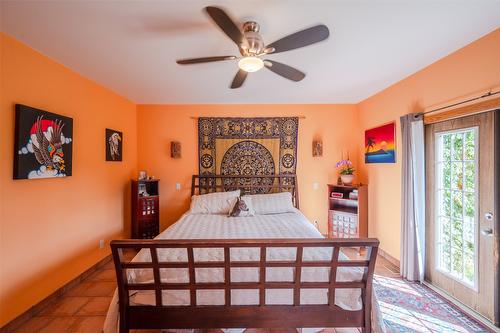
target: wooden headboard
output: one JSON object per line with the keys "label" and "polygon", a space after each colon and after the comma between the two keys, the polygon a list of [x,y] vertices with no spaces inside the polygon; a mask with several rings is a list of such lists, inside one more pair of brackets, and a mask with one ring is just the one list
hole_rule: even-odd
{"label": "wooden headboard", "polygon": [[294,205],[298,210],[299,202],[297,179],[296,174],[279,174],[277,175],[253,175],[249,176],[231,175],[192,175],[191,195],[207,194],[207,193],[231,191],[239,189],[242,194],[261,194],[266,193],[291,192]]}

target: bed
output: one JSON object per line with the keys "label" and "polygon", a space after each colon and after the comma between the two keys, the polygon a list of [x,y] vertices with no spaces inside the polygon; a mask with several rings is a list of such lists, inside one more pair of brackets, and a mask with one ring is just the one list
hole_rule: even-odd
{"label": "bed", "polygon": [[[117,240],[110,242],[115,265],[118,287],[107,315],[104,332],[127,332],[131,329],[199,329],[220,328],[231,329],[254,328],[302,328],[359,327],[363,332],[384,331],[378,314],[376,302],[372,302],[372,281],[379,241],[375,239],[325,239],[298,209],[297,181],[295,175],[247,176],[193,176],[192,195],[240,189],[242,193],[290,192],[295,208],[284,213],[237,217],[218,214],[195,214],[190,210],[153,240]],[[341,252],[344,247],[366,247],[366,255],[363,259],[350,260]],[[132,260],[126,260],[124,250],[140,250]]]}

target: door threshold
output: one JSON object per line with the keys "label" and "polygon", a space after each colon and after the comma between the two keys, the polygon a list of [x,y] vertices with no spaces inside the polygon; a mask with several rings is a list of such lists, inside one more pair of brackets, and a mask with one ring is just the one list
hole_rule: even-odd
{"label": "door threshold", "polygon": [[494,332],[500,333],[500,328],[497,327],[486,318],[476,312],[455,298],[453,297],[443,290],[433,285],[427,281],[424,281],[423,284],[428,287],[451,303],[456,306],[462,311],[488,328]]}

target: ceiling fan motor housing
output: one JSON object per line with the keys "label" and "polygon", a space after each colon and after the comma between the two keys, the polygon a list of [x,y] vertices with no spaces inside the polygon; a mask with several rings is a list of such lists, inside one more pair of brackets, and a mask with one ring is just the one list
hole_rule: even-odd
{"label": "ceiling fan motor housing", "polygon": [[242,54],[246,56],[256,56],[262,53],[265,47],[264,41],[263,40],[259,33],[260,28],[259,24],[253,21],[248,21],[243,24],[243,33],[247,41],[247,45],[241,45],[241,49],[243,50]]}

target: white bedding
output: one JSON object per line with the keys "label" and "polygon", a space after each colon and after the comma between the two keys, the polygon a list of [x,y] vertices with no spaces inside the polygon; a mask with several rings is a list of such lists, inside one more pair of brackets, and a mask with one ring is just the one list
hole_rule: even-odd
{"label": "white bedding", "polygon": [[[186,213],[180,220],[160,234],[156,239],[226,239],[259,238],[319,238],[323,237],[298,209],[293,212],[269,215],[258,215],[251,217],[227,217],[223,215],[206,215]],[[358,310],[362,308],[361,293],[360,289],[337,289],[335,295],[335,304],[346,310]],[[327,282],[329,277],[329,267],[307,267],[302,270],[301,280],[309,282]],[[327,304],[327,289],[301,289],[301,304]],[[224,304],[224,290],[198,290],[197,295],[197,304],[214,305]],[[293,304],[293,290],[283,289],[268,290],[266,292],[266,304]],[[239,305],[259,304],[258,290],[233,290],[231,296],[232,304]],[[196,281],[201,282],[224,282],[223,268],[198,268],[196,272]],[[258,268],[232,268],[231,273],[231,282],[258,282]],[[163,304],[168,305],[189,305],[189,291],[172,290],[163,292]],[[104,333],[117,332],[118,312],[116,291],[109,309],[104,328]],[[267,281],[293,281],[293,268],[268,268],[266,272]],[[259,261],[259,249],[242,248],[240,249],[231,249],[231,260],[240,261]],[[187,269],[162,269],[161,275],[162,282],[188,282]],[[267,248],[267,260],[295,260],[295,248]],[[159,261],[187,261],[187,251],[183,249],[164,249],[158,251]],[[223,261],[223,249],[204,249],[199,251],[195,250],[195,261]],[[305,248],[303,260],[330,260],[332,250],[327,248]],[[361,270],[354,268],[339,268],[336,281],[360,281],[362,277]],[[154,292],[142,291],[133,293],[130,299],[132,304],[141,305],[155,305]],[[129,273],[129,279],[137,283],[153,282],[152,272],[148,270],[135,270]],[[141,250],[133,261],[150,261],[150,250]],[[378,315],[375,315],[373,321],[374,331],[383,332],[384,328],[379,325]],[[374,296],[374,313],[378,314],[378,306]]]}

